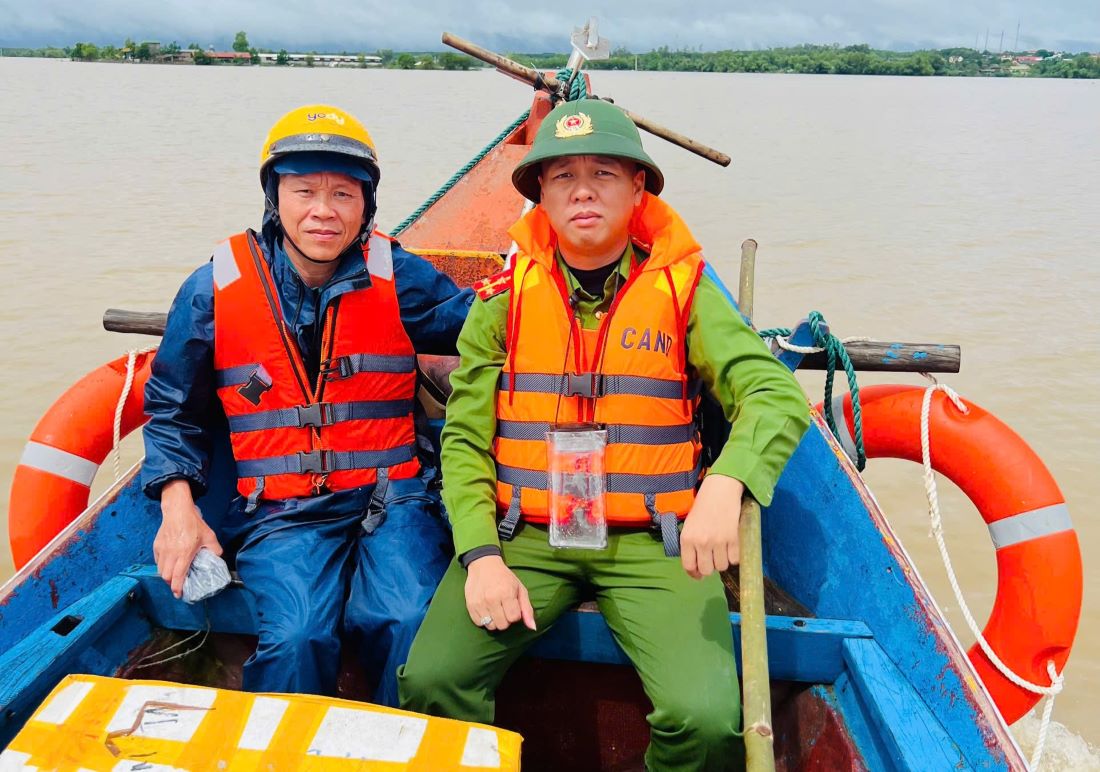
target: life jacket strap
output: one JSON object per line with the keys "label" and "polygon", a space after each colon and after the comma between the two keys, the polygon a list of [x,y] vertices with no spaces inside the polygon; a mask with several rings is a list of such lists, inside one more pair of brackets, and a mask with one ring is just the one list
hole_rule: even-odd
{"label": "life jacket strap", "polygon": [[412,414],[415,403],[410,399],[338,403],[318,403],[228,417],[229,430],[234,433],[285,428],[323,427],[346,421],[405,417]]}
{"label": "life jacket strap", "polygon": [[247,384],[253,376],[258,376],[270,386],[271,380],[266,371],[260,363],[253,363],[215,370],[215,381],[217,389]]}
{"label": "life jacket strap", "polygon": [[521,494],[521,488],[518,486],[513,486],[512,494],[509,508],[506,515],[498,524],[498,535],[501,540],[507,541],[511,541],[514,537],[521,523],[521,512],[520,508]]}
{"label": "life jacket strap", "polygon": [[[698,482],[700,469],[696,468],[690,471],[659,474],[611,473],[606,474],[606,492],[610,494],[649,494],[672,493],[693,490]],[[548,476],[546,472],[519,468],[497,463],[497,477],[500,482],[517,487],[529,488],[542,491],[548,490]]]}
{"label": "life jacket strap", "polygon": [[238,476],[244,478],[286,474],[325,474],[356,469],[374,469],[393,466],[411,460],[415,457],[415,443],[410,443],[390,449],[377,451],[347,451],[315,450],[268,458],[236,461]]}
{"label": "life jacket strap", "polygon": [[[692,423],[682,425],[658,426],[623,424],[609,424],[605,426],[607,433],[607,443],[614,444],[664,445],[684,443],[692,441],[695,430]],[[518,440],[543,440],[547,432],[552,430],[552,424],[547,422],[535,422],[500,419],[497,423],[497,436],[503,439]]]}
{"label": "life jacket strap", "polygon": [[654,525],[660,532],[666,557],[677,557],[681,556],[679,519],[674,512],[657,512],[655,494],[645,494],[645,504],[652,517]]}
{"label": "life jacket strap", "polygon": [[377,474],[377,481],[369,501],[366,514],[361,523],[363,529],[366,534],[371,535],[385,522],[386,516],[385,501],[389,486],[389,471],[385,468],[379,468]]}
{"label": "life jacket strap", "polygon": [[387,355],[365,354],[350,354],[327,360],[321,363],[320,372],[325,379],[331,381],[350,377],[356,374],[365,372],[376,373],[411,373],[415,371],[416,359],[414,355]]}
{"label": "life jacket strap", "polygon": [[[641,376],[619,375],[609,375],[591,372],[558,374],[532,373],[501,373],[499,389],[505,391],[557,394],[568,397],[596,398],[611,395],[627,395],[643,397],[670,399],[681,399],[684,395],[684,384],[679,380],[660,379]],[[690,394],[694,387],[689,387]]]}

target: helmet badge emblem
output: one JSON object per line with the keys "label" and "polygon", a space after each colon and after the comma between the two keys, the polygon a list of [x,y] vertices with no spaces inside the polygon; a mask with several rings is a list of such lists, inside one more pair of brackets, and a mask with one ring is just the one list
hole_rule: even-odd
{"label": "helmet badge emblem", "polygon": [[582,136],[590,134],[594,131],[591,117],[581,111],[575,114],[565,116],[558,120],[555,127],[555,137],[560,138],[570,138]]}

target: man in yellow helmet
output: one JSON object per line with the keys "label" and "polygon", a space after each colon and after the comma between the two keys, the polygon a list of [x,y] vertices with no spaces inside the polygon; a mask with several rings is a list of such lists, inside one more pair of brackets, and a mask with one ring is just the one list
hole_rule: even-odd
{"label": "man in yellow helmet", "polygon": [[439,476],[424,461],[414,422],[417,353],[451,354],[473,295],[373,227],[380,170],[374,142],[357,119],[334,106],[312,105],[291,111],[272,127],[261,153],[260,179],[266,199],[261,232],[246,231],[219,244],[211,260],[186,279],[174,303],[146,391],[144,491],[161,504],[163,521],[153,547],[159,571],[178,597],[199,548],[221,554],[221,544],[194,503],[209,485],[211,442],[219,409],[225,415],[236,466],[237,490],[222,536],[237,549],[236,566],[257,607],[259,643],[244,667],[243,686],[254,691],[335,694],[342,635],[352,642],[376,688],[375,701],[396,704],[395,669],[402,663],[449,557],[450,541],[434,482]]}

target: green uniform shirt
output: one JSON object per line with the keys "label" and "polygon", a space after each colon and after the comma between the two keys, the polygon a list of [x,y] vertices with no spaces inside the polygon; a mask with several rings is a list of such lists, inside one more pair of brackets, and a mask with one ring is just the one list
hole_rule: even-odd
{"label": "green uniform shirt", "polygon": [[[729,439],[707,474],[720,474],[739,479],[763,506],[770,503],[779,476],[809,423],[808,401],[791,373],[773,356],[755,332],[742,318],[716,283],[703,274],[694,296],[687,328],[688,360],[733,425]],[[454,391],[448,400],[441,455],[445,483],[442,495],[452,523],[456,552],[460,555],[479,546],[500,544],[497,536],[496,471],[492,448],[496,427],[496,398],[500,373],[506,359],[505,339],[510,290],[484,301],[478,300],[472,306],[456,345],[462,361],[449,378]],[[615,271],[606,279],[604,297],[597,299],[582,290],[558,255],[571,292],[579,299],[576,310],[584,329],[595,329],[611,304],[616,283],[624,285],[635,253],[629,246]]]}

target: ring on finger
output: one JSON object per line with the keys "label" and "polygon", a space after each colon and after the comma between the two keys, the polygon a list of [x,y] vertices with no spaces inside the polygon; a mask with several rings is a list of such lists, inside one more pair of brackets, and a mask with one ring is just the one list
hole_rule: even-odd
{"label": "ring on finger", "polygon": [[493,620],[492,616],[486,615],[479,620],[478,625],[482,627],[487,627],[492,624]]}

